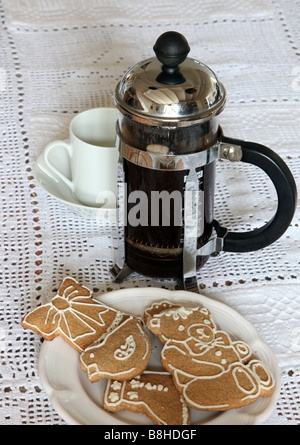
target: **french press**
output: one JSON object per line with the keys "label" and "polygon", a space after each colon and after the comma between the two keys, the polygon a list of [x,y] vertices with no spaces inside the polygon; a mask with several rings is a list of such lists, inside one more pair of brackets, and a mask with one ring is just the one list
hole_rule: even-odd
{"label": "french press", "polygon": [[[111,271],[116,281],[121,282],[134,271],[146,276],[161,278],[176,278],[181,289],[197,290],[196,271],[206,263],[209,257],[218,255],[221,251],[244,252],[261,249],[275,242],[287,229],[294,215],[296,203],[296,187],[292,174],[281,158],[270,149],[260,144],[229,138],[224,135],[218,121],[218,116],[224,108],[226,97],[225,88],[210,68],[197,60],[187,57],[190,50],[187,40],[181,34],[172,31],[161,34],[154,46],[155,57],[139,62],[128,71],[116,87],[114,99],[120,115],[117,124],[117,142],[123,165],[124,183],[124,237],[120,243],[117,261]],[[216,163],[218,159],[246,162],[260,167],[270,178],[276,189],[278,201],[277,211],[272,219],[262,227],[248,232],[231,232],[214,219],[214,190]]]}

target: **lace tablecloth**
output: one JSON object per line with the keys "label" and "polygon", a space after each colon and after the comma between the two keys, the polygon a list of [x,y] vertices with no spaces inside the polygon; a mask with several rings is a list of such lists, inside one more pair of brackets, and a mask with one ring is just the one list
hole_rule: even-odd
{"label": "lace tablecloth", "polygon": [[[191,49],[190,55],[204,62],[214,70],[227,89],[228,101],[220,119],[225,135],[260,142],[278,152],[290,168],[299,186],[300,156],[300,6],[298,1],[275,0],[181,1],[83,0],[0,0],[1,28],[0,35],[0,176],[1,183],[0,282],[0,424],[65,424],[53,408],[40,382],[38,364],[41,341],[36,334],[22,329],[20,322],[23,316],[38,305],[47,302],[64,277],[70,275],[97,294],[125,287],[160,286],[175,290],[176,283],[171,280],[151,280],[134,273],[122,286],[113,283],[109,272],[117,256],[118,236],[94,220],[75,214],[64,204],[46,193],[37,183],[33,169],[37,158],[49,141],[68,137],[68,124],[75,114],[88,108],[113,105],[113,92],[116,84],[128,68],[137,62],[153,55],[152,46],[159,35],[168,30],[175,30],[187,36]],[[273,245],[257,252],[242,254],[224,253],[208,262],[198,275],[198,282],[202,293],[225,303],[237,310],[256,327],[262,339],[272,348],[278,359],[282,374],[282,387],[277,406],[266,424],[300,424],[300,220],[298,211],[285,235]],[[276,205],[273,187],[259,169],[219,162],[218,170],[215,211],[217,220],[231,229],[256,227],[271,217]]]}

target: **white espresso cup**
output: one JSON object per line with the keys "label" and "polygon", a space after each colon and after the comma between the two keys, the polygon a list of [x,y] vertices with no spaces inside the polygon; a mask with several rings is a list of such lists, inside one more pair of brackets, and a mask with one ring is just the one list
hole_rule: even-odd
{"label": "white espresso cup", "polygon": [[[49,170],[55,173],[72,191],[80,202],[85,205],[96,207],[115,208],[117,197],[117,181],[118,159],[119,155],[116,146],[116,124],[118,117],[118,113],[117,109],[111,108],[95,108],[82,112],[72,119],[69,128],[69,140],[56,140],[49,143],[44,150],[44,160]],[[70,165],[71,179],[64,175],[51,161],[51,153],[55,150],[65,150],[70,159]]]}

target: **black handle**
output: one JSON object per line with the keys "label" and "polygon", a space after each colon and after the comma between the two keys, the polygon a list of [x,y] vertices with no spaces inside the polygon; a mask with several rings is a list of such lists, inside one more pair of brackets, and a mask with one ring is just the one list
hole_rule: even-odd
{"label": "black handle", "polygon": [[183,83],[185,79],[180,70],[178,65],[182,63],[186,58],[190,50],[189,45],[185,37],[181,34],[173,31],[169,31],[161,35],[157,40],[153,48],[157,58],[162,64],[162,72],[157,76],[156,80],[160,83],[168,85],[175,85]]}
{"label": "black handle", "polygon": [[[276,213],[270,221],[262,227],[246,232],[227,232],[224,238],[223,250],[233,252],[247,252],[261,249],[273,243],[282,236],[287,229],[291,222],[295,212],[297,199],[297,191],[294,179],[289,169],[282,159],[274,152],[261,144],[234,139],[221,136],[221,142],[240,146],[242,149],[242,157],[241,161],[255,165],[261,168],[269,177],[273,183],[277,192],[278,204]],[[217,233],[224,235],[224,229],[215,220],[215,226]]]}

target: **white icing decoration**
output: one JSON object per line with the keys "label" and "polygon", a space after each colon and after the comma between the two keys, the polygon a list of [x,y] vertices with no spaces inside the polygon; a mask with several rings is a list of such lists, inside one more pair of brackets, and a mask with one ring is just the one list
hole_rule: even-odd
{"label": "white icing decoration", "polygon": [[138,393],[133,391],[128,391],[130,392],[127,392],[128,397],[129,395],[130,400],[138,399],[139,397],[138,398]]}
{"label": "white icing decoration", "polygon": [[178,330],[182,332],[183,330],[184,332],[184,328],[185,329],[183,325],[179,325]]}
{"label": "white icing decoration", "polygon": [[[80,348],[76,343],[78,339],[93,335],[97,332],[88,322],[89,319],[93,325],[104,326],[106,325],[101,316],[109,311],[115,311],[103,304],[99,303],[91,298],[91,292],[85,287],[82,288],[89,291],[89,295],[81,295],[79,289],[74,289],[73,284],[65,288],[62,295],[56,294],[52,301],[41,308],[49,307],[45,319],[44,324],[47,325],[52,316],[51,325],[57,325],[53,332],[57,330],[62,332],[60,325],[63,323],[67,330],[65,333],[73,344]],[[83,326],[84,333],[76,335],[76,336],[72,333],[68,323],[67,314],[71,314],[78,319],[79,325]],[[82,306],[90,308],[96,308],[98,311],[99,321],[85,314],[80,310]],[[58,309],[54,304],[57,299],[63,299],[67,304],[66,308]],[[45,332],[39,328],[39,330],[45,338],[53,333]],[[91,299],[95,302],[93,303],[85,303],[83,299]],[[30,327],[37,327],[27,322],[25,317],[24,322]],[[27,315],[29,315],[40,311],[41,307]],[[74,283],[78,284],[75,280],[71,278]]]}
{"label": "white icing decoration", "polygon": [[119,400],[119,394],[114,392],[111,392],[109,395],[109,397],[110,401],[114,403],[115,402]]}
{"label": "white icing decoration", "polygon": [[[116,400],[111,400],[110,394],[111,384],[107,384],[104,396],[105,404],[108,406],[112,405],[117,400],[117,404],[114,404],[114,406],[122,404],[124,402],[133,405],[141,406],[141,405],[145,406],[150,413],[160,422],[164,425],[166,424],[151,408],[145,401],[141,400],[134,401],[134,395],[138,392],[131,391],[127,391],[126,395],[130,397],[128,401],[125,396],[125,387],[129,383],[132,388],[132,384],[136,385],[139,383],[136,379],[141,377],[139,376],[129,382],[124,382],[123,381],[120,397]],[[182,397],[180,395],[180,400],[182,407],[182,424],[187,426],[189,418],[189,411],[187,406]],[[164,375],[171,375],[167,372],[161,372],[145,371],[144,374],[147,375],[155,374]],[[162,387],[164,392],[168,391],[167,387],[164,388],[163,385],[152,385],[148,382],[150,386],[157,386],[157,389]],[[117,397],[115,392],[113,398]],[[143,381],[140,387],[144,386]],[[148,385],[147,383],[145,387]]]}
{"label": "white icing decoration", "polygon": [[[145,360],[148,355],[149,351],[149,344],[146,340],[145,345],[146,346],[144,356],[143,355],[142,360]],[[142,336],[145,337],[146,335],[145,331],[144,331],[140,325],[141,324],[137,324],[137,326]]]}
{"label": "white icing decoration", "polygon": [[142,388],[144,386],[144,382],[140,382],[136,380],[132,379],[134,380],[130,381],[130,384],[133,389],[138,388]]}
{"label": "white icing decoration", "polygon": [[210,314],[209,313],[208,309],[204,308],[203,308],[199,311],[202,313],[206,315]]}
{"label": "white icing decoration", "polygon": [[120,390],[122,386],[122,384],[120,382],[116,381],[114,381],[111,385],[112,389],[115,391]]}
{"label": "white icing decoration", "polygon": [[113,321],[109,327],[107,329],[91,346],[95,347],[96,346],[102,342],[120,323],[124,315],[124,313],[118,311],[117,313],[116,311],[116,315]]}
{"label": "white icing decoration", "polygon": [[[103,347],[109,340],[112,335],[117,335],[119,329],[122,329],[127,323],[131,323],[131,321],[137,317],[131,316],[126,320],[114,328],[110,333],[106,335],[101,343],[93,344],[87,347],[84,352],[80,356],[80,361],[84,367],[86,373],[87,373],[89,380],[91,380],[100,373],[105,373],[106,377],[115,379],[119,376],[125,376],[136,372],[135,366],[131,366],[130,362],[128,368],[121,371],[109,372],[101,368],[101,363],[97,361],[91,364],[85,363],[85,355],[88,351],[99,348]],[[143,332],[143,347],[149,352],[149,343],[148,336]],[[138,320],[135,325],[140,329],[140,323]],[[122,353],[125,351],[121,351]],[[142,347],[142,345],[139,346]]]}
{"label": "white icing decoration", "polygon": [[126,360],[132,356],[136,349],[136,343],[135,343],[133,335],[129,335],[126,339],[124,344],[121,345],[120,348],[116,349],[114,353],[114,358],[117,360]]}
{"label": "white icing decoration", "polygon": [[[246,370],[239,368],[233,370],[233,376],[235,381],[238,388],[247,395],[250,395],[254,393],[257,394],[258,384],[250,374],[251,373],[246,372]],[[252,388],[250,390],[246,390],[245,388],[240,385],[237,375],[237,373],[242,374],[243,374],[247,377],[248,377],[249,382],[252,384]]]}
{"label": "white icing decoration", "polygon": [[189,417],[189,410],[182,396],[181,396],[180,400],[182,405],[182,416],[183,420],[182,424],[184,425],[187,424]]}
{"label": "white icing decoration", "polygon": [[210,335],[205,334],[205,329],[203,328],[199,328],[195,330],[197,331],[196,332],[200,338],[201,339],[209,339],[210,337]]}
{"label": "white icing decoration", "polygon": [[243,358],[244,360],[245,356],[245,355],[249,356],[249,348],[246,343],[240,342],[236,342],[235,345],[235,347],[237,351]]}
{"label": "white icing decoration", "polygon": [[173,317],[174,320],[179,320],[180,318],[185,319],[187,319],[189,315],[191,315],[194,311],[198,309],[199,308],[187,308],[180,306],[182,307],[172,308],[171,309],[161,312],[163,313],[156,314],[155,317],[160,317],[164,316],[169,317]]}
{"label": "white icing decoration", "polygon": [[[249,365],[254,373],[256,375],[257,375],[260,380],[261,385],[267,387],[271,385],[272,386],[274,386],[272,375],[270,374],[264,364],[258,361],[252,360],[249,364]],[[257,368],[262,368],[264,372],[267,376],[267,380],[261,380],[257,373]]]}
{"label": "white icing decoration", "polygon": [[145,310],[145,314],[148,315],[151,313],[152,309],[165,308],[169,308],[173,306],[173,303],[171,303],[167,301],[165,301],[158,303],[154,303],[149,307]]}

